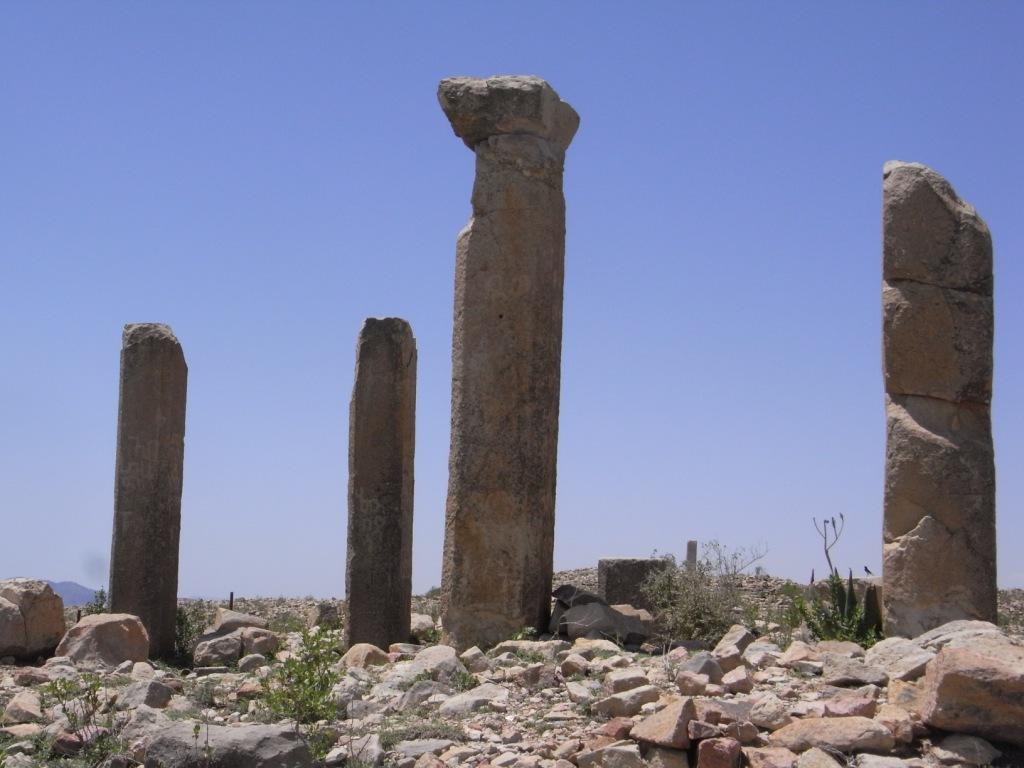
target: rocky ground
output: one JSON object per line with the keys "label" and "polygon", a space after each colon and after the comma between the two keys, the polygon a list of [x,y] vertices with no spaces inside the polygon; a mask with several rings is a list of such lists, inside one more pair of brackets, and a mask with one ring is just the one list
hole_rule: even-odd
{"label": "rocky ground", "polygon": [[[189,766],[328,766],[418,768],[740,768],[928,767],[970,765],[1024,766],[1024,644],[1005,630],[980,622],[956,622],[915,639],[889,638],[867,650],[849,642],[793,642],[782,648],[737,625],[708,651],[625,649],[606,639],[509,640],[492,649],[458,652],[437,642],[437,626],[426,612],[413,617],[418,642],[382,649],[360,644],[342,653],[340,633],[331,627],[344,620],[343,605],[311,599],[235,600],[235,613],[210,603],[190,603],[197,616],[209,616],[211,631],[189,669],[142,661],[129,641],[132,617],[100,616],[83,621],[118,629],[115,633],[85,628],[42,664],[0,665],[0,767],[13,768],[42,765],[170,768]],[[766,604],[785,594],[781,580],[753,576],[746,584]],[[1021,591],[1001,594],[1001,610],[1020,619]],[[556,575],[556,582],[593,587],[590,571]],[[416,609],[429,612],[436,603],[422,597]],[[304,634],[307,622],[322,623]]]}

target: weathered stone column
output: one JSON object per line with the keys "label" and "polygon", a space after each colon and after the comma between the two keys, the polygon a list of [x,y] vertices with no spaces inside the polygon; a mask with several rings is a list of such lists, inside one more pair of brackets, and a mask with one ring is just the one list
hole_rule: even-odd
{"label": "weathered stone column", "polygon": [[995,472],[990,417],[992,384],[993,310],[992,246],[988,228],[972,207],[960,199],[946,180],[924,165],[894,162],[885,165],[883,189],[883,336],[887,421],[887,440],[884,515],[883,594],[885,633],[911,637],[956,618],[996,620]]}
{"label": "weathered stone column", "polygon": [[695,540],[690,540],[687,542],[686,555],[686,567],[687,571],[692,572],[696,570],[698,557],[698,542]]}
{"label": "weathered stone column", "polygon": [[369,643],[385,649],[392,643],[409,641],[410,629],[412,560],[416,381],[417,350],[409,323],[399,318],[368,318],[359,333],[354,384],[350,408],[349,443],[348,538],[347,548],[346,587],[349,615],[346,631],[347,644]]}
{"label": "weathered stone column", "polygon": [[187,368],[181,346],[167,325],[145,323],[124,326],[121,362],[115,481],[115,507],[110,568],[109,600],[111,612],[137,615],[149,633],[151,658],[168,657],[174,653],[187,377]]}
{"label": "weathered stone column", "polygon": [[472,217],[457,239],[453,352],[452,427],[442,586],[442,621],[447,640],[460,648],[491,645],[525,626],[547,627],[551,596],[564,268],[565,211],[562,184],[564,154],[578,127],[579,116],[540,78],[504,76],[486,79],[454,78],[441,81],[438,99],[455,132],[476,155],[476,176],[472,196]]}

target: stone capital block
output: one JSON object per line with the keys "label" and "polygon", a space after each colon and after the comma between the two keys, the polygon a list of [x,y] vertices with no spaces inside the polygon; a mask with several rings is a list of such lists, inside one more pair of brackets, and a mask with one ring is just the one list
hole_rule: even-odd
{"label": "stone capital block", "polygon": [[180,343],[167,325],[152,323],[125,325],[122,342],[115,481],[114,521],[111,554],[109,596],[111,611],[139,616],[148,632],[151,657],[170,657],[174,654],[187,378],[187,368]]}
{"label": "stone capital block", "polygon": [[368,643],[385,649],[392,643],[409,641],[410,633],[417,347],[410,325],[400,318],[367,319],[359,333],[354,384],[350,406],[348,520],[346,580],[349,620],[346,626],[346,644]]}
{"label": "stone capital block", "polygon": [[562,101],[547,82],[535,76],[495,76],[484,79],[469,77],[455,77],[442,80],[438,90],[439,102],[455,133],[471,149],[492,136],[515,134],[533,135],[544,140],[563,153],[569,145],[579,126],[579,117],[570,105]]}
{"label": "stone capital block", "polygon": [[883,367],[886,396],[887,438],[883,533],[883,613],[886,634],[912,637],[954,619],[996,619],[995,473],[990,412],[993,364],[992,246],[988,228],[972,206],[961,200],[947,181],[931,169],[916,163],[887,162],[883,172]]}
{"label": "stone capital block", "polygon": [[553,547],[564,267],[565,209],[562,185],[564,153],[578,126],[578,116],[545,82],[537,77],[499,77],[483,79],[455,78],[442,81],[437,97],[455,132],[476,154],[471,220],[457,238],[453,348],[452,427],[442,586],[442,622],[448,641],[458,647],[490,646],[527,626],[540,628],[548,626]]}

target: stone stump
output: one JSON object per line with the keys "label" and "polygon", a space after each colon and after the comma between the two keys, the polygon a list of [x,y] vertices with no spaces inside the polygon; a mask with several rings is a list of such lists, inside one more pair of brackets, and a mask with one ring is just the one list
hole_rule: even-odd
{"label": "stone stump", "polygon": [[131,614],[140,618],[148,632],[151,658],[165,658],[174,655],[187,374],[182,347],[167,325],[146,323],[125,325],[122,344],[115,480],[115,506],[110,569],[109,596],[111,612]]}
{"label": "stone stump", "polygon": [[472,196],[472,217],[457,238],[453,351],[452,427],[442,583],[443,625],[447,641],[458,647],[488,647],[526,626],[547,627],[552,573],[564,266],[565,209],[562,184],[564,155],[580,119],[546,82],[537,77],[452,78],[440,82],[438,99],[455,132],[475,154],[476,175]]}
{"label": "stone stump", "polygon": [[991,238],[986,224],[938,173],[920,164],[892,162],[885,164],[883,190],[883,339],[887,424],[887,441],[884,508],[883,603],[885,633],[912,637],[954,619],[996,620],[995,474],[990,414],[993,361],[993,286]]}
{"label": "stone stump", "polygon": [[416,376],[417,354],[415,340],[408,322],[398,318],[366,319],[359,335],[354,385],[350,407],[349,454],[348,529],[346,583],[349,617],[345,632],[348,646],[366,642],[386,649],[390,644],[410,640],[413,514]]}
{"label": "stone stump", "polygon": [[598,594],[610,605],[628,604],[637,608],[652,609],[652,604],[643,595],[642,586],[649,577],[670,567],[672,561],[662,558],[606,558],[598,561]]}
{"label": "stone stump", "polygon": [[687,542],[686,555],[686,570],[691,572],[696,571],[698,559],[698,542],[695,540],[690,540]]}

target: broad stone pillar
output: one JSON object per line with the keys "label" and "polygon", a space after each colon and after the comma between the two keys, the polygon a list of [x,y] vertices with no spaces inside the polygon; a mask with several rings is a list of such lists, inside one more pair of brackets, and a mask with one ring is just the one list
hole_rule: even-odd
{"label": "broad stone pillar", "polygon": [[472,196],[472,217],[457,238],[453,351],[452,427],[442,584],[442,621],[447,641],[461,648],[492,645],[526,626],[546,628],[551,600],[564,263],[565,209],[562,185],[564,154],[580,122],[576,113],[540,78],[504,76],[485,79],[454,78],[441,81],[438,99],[455,132],[476,155],[476,176]]}
{"label": "broad stone pillar", "polygon": [[883,172],[883,337],[887,422],[886,476],[884,509],[883,602],[885,633],[911,637],[954,619],[996,620],[995,471],[990,416],[992,384],[993,306],[992,246],[988,227],[971,206],[960,199],[946,180],[925,165],[889,162]]}
{"label": "broad stone pillar", "polygon": [[410,640],[414,469],[416,372],[417,356],[415,340],[408,322],[398,318],[366,319],[359,335],[354,385],[350,407],[349,444],[348,541],[347,545],[346,586],[349,616],[346,632],[347,644],[370,643],[385,649],[391,644]]}
{"label": "broad stone pillar", "polygon": [[110,569],[109,598],[111,612],[137,615],[149,633],[151,658],[170,657],[174,654],[186,398],[187,370],[182,347],[167,325],[144,323],[124,326],[121,362],[115,481],[115,506]]}

